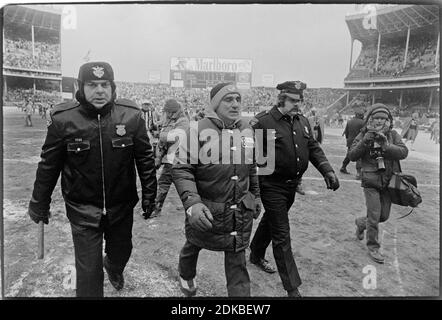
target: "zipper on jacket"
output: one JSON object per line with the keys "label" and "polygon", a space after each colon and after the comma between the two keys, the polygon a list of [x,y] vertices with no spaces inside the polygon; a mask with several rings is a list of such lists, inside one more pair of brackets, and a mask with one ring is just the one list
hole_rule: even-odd
{"label": "zipper on jacket", "polygon": [[98,114],[98,118],[99,134],[100,145],[101,163],[102,182],[103,198],[103,215],[106,215],[106,202],[105,189],[104,170],[104,164],[103,155],[102,142],[101,123],[101,116],[102,115]]}

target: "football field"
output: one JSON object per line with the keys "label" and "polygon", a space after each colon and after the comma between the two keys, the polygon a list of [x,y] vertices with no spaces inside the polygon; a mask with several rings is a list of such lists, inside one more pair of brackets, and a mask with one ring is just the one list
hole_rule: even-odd
{"label": "football field", "polygon": [[[420,131],[413,150],[401,164],[403,172],[416,176],[423,201],[413,214],[403,219],[397,219],[409,210],[393,205],[389,221],[380,225],[379,237],[386,260],[383,265],[373,263],[367,256],[365,242],[356,240],[354,219],[365,214],[365,205],[360,181],[354,180],[355,166],[353,162],[348,166],[351,176],[338,172],[346,152],[345,139],[341,135],[343,128],[326,128],[323,149],[340,179],[341,187],[335,192],[326,189],[325,181],[311,164],[304,176],[303,185],[307,192],[305,196],[297,195],[289,214],[293,252],[303,283],[299,289],[304,297],[362,297],[439,296],[439,251],[440,235],[439,146],[430,141],[429,134]],[[3,203],[5,251],[5,297],[75,297],[75,279],[74,256],[70,226],[66,217],[59,182],[53,194],[51,206],[52,217],[45,227],[45,257],[41,260],[37,259],[37,225],[27,216],[27,207],[31,196],[38,161],[46,131],[46,121],[37,114],[33,116],[34,127],[25,127],[24,113],[12,108],[3,112]],[[132,255],[125,271],[125,288],[117,293],[105,277],[105,297],[182,297],[179,287],[177,267],[179,252],[184,243],[184,211],[176,190],[172,186],[160,217],[150,220],[142,219],[140,204],[135,208]],[[197,270],[198,297],[227,296],[223,253],[202,250],[200,254]],[[267,274],[248,263],[252,297],[283,297],[287,295],[278,274]],[[274,265],[271,246],[265,257]],[[258,223],[259,217],[254,224],[254,231]]]}

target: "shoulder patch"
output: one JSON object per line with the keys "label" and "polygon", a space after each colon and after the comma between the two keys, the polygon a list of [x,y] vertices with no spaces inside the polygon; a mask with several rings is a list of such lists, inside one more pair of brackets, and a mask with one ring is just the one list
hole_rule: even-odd
{"label": "shoulder patch", "polygon": [[123,106],[130,107],[138,110],[142,110],[141,109],[134,101],[127,99],[116,99],[115,104],[117,104]]}
{"label": "shoulder patch", "polygon": [[61,103],[56,105],[50,113],[50,116],[54,115],[57,113],[72,109],[79,106],[81,104],[77,101],[69,101],[67,102]]}
{"label": "shoulder patch", "polygon": [[252,126],[253,126],[259,122],[259,120],[255,117],[254,117],[249,121],[249,125]]}

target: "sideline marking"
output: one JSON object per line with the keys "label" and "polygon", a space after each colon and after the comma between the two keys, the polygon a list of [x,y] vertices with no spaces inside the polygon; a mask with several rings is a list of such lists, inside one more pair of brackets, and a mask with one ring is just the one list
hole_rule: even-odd
{"label": "sideline marking", "polygon": [[393,240],[393,244],[394,244],[393,248],[393,252],[394,256],[393,265],[395,269],[398,278],[400,294],[403,296],[405,296],[405,292],[403,288],[403,284],[401,279],[399,263],[397,253],[397,226],[395,225],[394,229]]}

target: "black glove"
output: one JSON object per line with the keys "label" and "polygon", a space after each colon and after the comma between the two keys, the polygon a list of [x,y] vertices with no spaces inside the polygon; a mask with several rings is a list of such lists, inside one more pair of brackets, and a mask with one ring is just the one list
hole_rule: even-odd
{"label": "black glove", "polygon": [[155,204],[153,201],[152,203],[149,201],[143,201],[142,204],[143,215],[144,219],[148,219],[154,211],[155,209]]}
{"label": "black glove", "polygon": [[209,209],[202,203],[198,203],[185,210],[191,227],[202,232],[210,230],[212,226],[213,217]]}
{"label": "black glove", "polygon": [[260,198],[256,198],[255,201],[255,212],[253,216],[254,219],[257,219],[259,216],[261,212],[261,207]]}
{"label": "black glove", "polygon": [[48,220],[50,216],[50,213],[46,214],[40,214],[34,211],[30,208],[28,208],[28,214],[33,221],[38,224],[41,220],[42,222],[43,220],[44,224],[48,224]]}
{"label": "black glove", "polygon": [[338,178],[333,171],[330,171],[326,173],[324,177],[327,187],[327,189],[331,189],[334,191],[338,189],[339,187],[339,182]]}
{"label": "black glove", "polygon": [[362,139],[363,143],[368,146],[372,144],[374,142],[375,134],[372,132],[366,132],[363,138]]}
{"label": "black glove", "polygon": [[377,142],[381,145],[385,144],[387,142],[387,138],[384,133],[380,132],[376,135],[376,138],[375,138]]}

